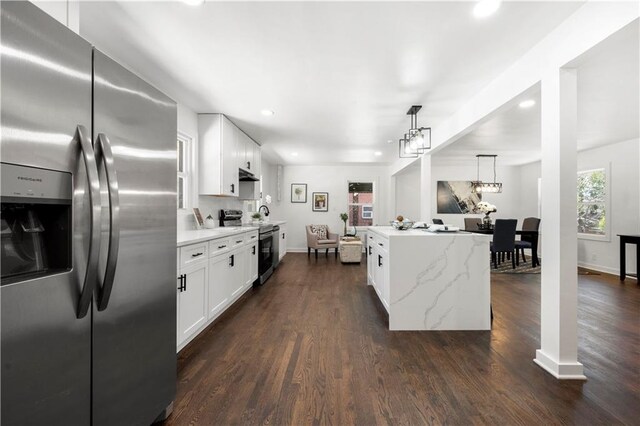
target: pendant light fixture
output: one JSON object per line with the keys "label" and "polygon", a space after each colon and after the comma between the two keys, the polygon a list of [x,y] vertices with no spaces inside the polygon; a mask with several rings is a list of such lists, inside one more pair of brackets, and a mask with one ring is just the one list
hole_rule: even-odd
{"label": "pendant light fixture", "polygon": [[414,105],[407,111],[407,115],[410,115],[411,122],[411,126],[408,134],[405,134],[404,137],[399,140],[399,154],[400,158],[416,158],[427,150],[431,148],[431,129],[424,127],[418,127],[417,120],[417,114],[423,106],[419,105]]}
{"label": "pendant light fixture", "polygon": [[[472,182],[474,189],[476,193],[502,193],[502,183],[496,181],[496,159],[497,155],[485,155],[481,154],[476,156],[477,160],[477,180]],[[484,182],[480,180],[479,175],[479,166],[480,158],[493,158],[493,182]]]}

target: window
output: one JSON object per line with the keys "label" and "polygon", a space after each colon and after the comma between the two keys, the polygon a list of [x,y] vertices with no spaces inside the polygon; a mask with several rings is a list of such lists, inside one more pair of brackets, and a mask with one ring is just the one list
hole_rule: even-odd
{"label": "window", "polygon": [[583,171],[578,173],[577,186],[577,221],[578,233],[581,238],[590,238],[599,239],[608,238],[607,208],[608,206],[608,191],[607,174],[606,169],[595,169],[593,170]]}
{"label": "window", "polygon": [[374,192],[374,182],[350,182],[348,184],[348,226],[371,226],[373,222]]}
{"label": "window", "polygon": [[177,205],[178,209],[185,209],[189,206],[190,176],[191,166],[190,168],[191,150],[191,138],[181,134],[178,134],[177,141]]}

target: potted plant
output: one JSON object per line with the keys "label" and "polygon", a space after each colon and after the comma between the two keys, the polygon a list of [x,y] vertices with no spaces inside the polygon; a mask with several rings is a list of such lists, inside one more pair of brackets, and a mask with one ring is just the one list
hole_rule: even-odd
{"label": "potted plant", "polygon": [[215,228],[215,221],[211,214],[209,214],[205,219],[204,223],[204,227],[210,229]]}
{"label": "potted plant", "polygon": [[346,213],[342,213],[340,214],[340,218],[344,223],[344,230],[343,235],[346,235],[347,233],[347,226],[348,214]]}
{"label": "potted plant", "polygon": [[254,212],[256,213],[253,213],[251,217],[252,217],[252,222],[255,223],[259,223],[262,219],[262,214],[258,212]]}

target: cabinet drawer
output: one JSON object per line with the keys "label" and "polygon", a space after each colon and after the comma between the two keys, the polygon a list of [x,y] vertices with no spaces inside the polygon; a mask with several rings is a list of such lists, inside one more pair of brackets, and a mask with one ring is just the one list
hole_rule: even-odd
{"label": "cabinet drawer", "polygon": [[234,248],[244,244],[246,235],[244,234],[237,234],[239,235],[234,235],[230,237],[229,237],[231,244],[231,248]]}
{"label": "cabinet drawer", "polygon": [[218,254],[225,252],[229,250],[231,246],[231,242],[229,237],[225,238],[217,239],[209,241],[209,256],[212,257]]}
{"label": "cabinet drawer", "polygon": [[180,249],[180,268],[203,259],[207,259],[208,256],[207,243],[205,242],[182,247]]}
{"label": "cabinet drawer", "polygon": [[249,244],[258,241],[258,232],[256,231],[254,232],[253,232],[245,234],[245,242]]}

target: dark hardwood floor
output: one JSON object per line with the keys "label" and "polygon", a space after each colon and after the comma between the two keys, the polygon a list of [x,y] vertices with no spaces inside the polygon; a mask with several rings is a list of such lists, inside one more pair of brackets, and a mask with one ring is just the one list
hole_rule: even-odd
{"label": "dark hardwood floor", "polygon": [[531,361],[539,344],[540,275],[492,274],[492,300],[495,316],[492,332],[388,332],[385,313],[373,290],[366,286],[366,265],[343,265],[332,256],[308,259],[306,254],[289,254],[265,286],[252,290],[180,354],[178,362],[178,392],[173,413],[165,425],[193,425],[264,424],[281,425],[328,424],[340,425],[505,424],[640,424],[640,288],[633,279],[622,284],[612,275],[579,276],[579,359],[585,366],[586,382],[556,380]]}

